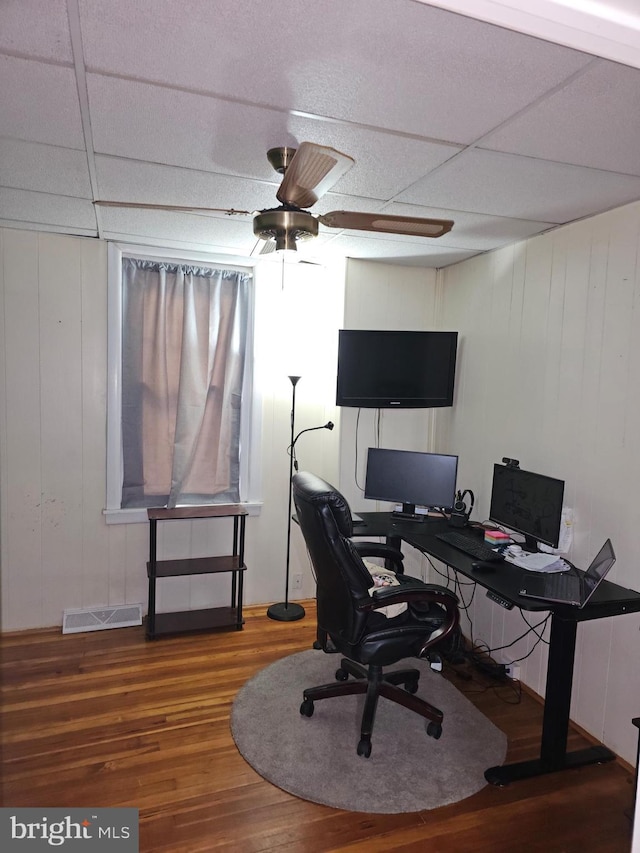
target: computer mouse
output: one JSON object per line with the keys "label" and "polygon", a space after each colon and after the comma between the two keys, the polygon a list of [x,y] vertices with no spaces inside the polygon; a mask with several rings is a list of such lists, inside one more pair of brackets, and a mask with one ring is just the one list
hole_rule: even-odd
{"label": "computer mouse", "polygon": [[479,572],[494,572],[496,567],[496,561],[473,561],[472,564],[472,570]]}

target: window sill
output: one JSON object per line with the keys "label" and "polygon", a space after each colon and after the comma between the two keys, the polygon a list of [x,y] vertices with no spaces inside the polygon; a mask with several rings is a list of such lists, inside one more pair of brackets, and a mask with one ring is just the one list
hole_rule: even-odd
{"label": "window sill", "polygon": [[[116,524],[143,523],[148,523],[147,508],[136,508],[134,509],[106,509],[102,511],[107,525]],[[262,502],[247,502],[243,504],[247,509],[249,516],[257,516],[261,514]]]}

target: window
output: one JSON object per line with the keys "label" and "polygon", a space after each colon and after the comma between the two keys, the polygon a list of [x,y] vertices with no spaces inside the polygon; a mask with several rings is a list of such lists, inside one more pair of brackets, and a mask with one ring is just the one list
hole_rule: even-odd
{"label": "window", "polygon": [[[110,380],[108,443],[108,516],[113,510],[122,522],[121,511],[165,505],[237,502],[248,498],[248,456],[252,411],[253,276],[251,269],[204,262],[141,254],[110,247]],[[126,520],[146,520],[146,513],[137,512]]]}

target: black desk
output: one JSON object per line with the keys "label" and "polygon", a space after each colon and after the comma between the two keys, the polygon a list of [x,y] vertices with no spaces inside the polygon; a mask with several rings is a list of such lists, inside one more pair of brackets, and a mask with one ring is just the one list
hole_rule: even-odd
{"label": "black desk", "polygon": [[489,783],[501,786],[513,781],[580,766],[608,761],[616,757],[605,746],[595,746],[572,752],[567,752],[567,742],[577,628],[579,622],[640,611],[640,593],[606,581],[602,582],[584,609],[563,605],[552,606],[517,594],[526,571],[505,562],[498,564],[494,573],[475,573],[471,567],[473,558],[435,538],[435,534],[450,528],[445,520],[427,518],[422,523],[394,519],[390,513],[364,513],[359,513],[365,523],[354,526],[354,535],[369,537],[385,536],[389,544],[399,547],[402,540],[424,553],[443,562],[488,590],[505,598],[524,611],[551,612],[551,622],[546,689],[540,752],[538,759],[489,768],[484,775]]}

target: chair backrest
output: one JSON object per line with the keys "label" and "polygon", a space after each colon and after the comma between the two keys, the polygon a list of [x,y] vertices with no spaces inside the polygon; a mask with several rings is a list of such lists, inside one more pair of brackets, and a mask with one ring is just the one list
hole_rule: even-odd
{"label": "chair backrest", "polygon": [[371,577],[350,539],[353,532],[351,513],[347,501],[337,489],[319,477],[309,472],[299,472],[293,476],[292,487],[296,513],[311,559],[317,583],[317,614],[318,626],[330,635],[347,643],[357,643],[361,636],[367,617],[356,609],[356,602],[368,597],[368,590],[372,585]]}

